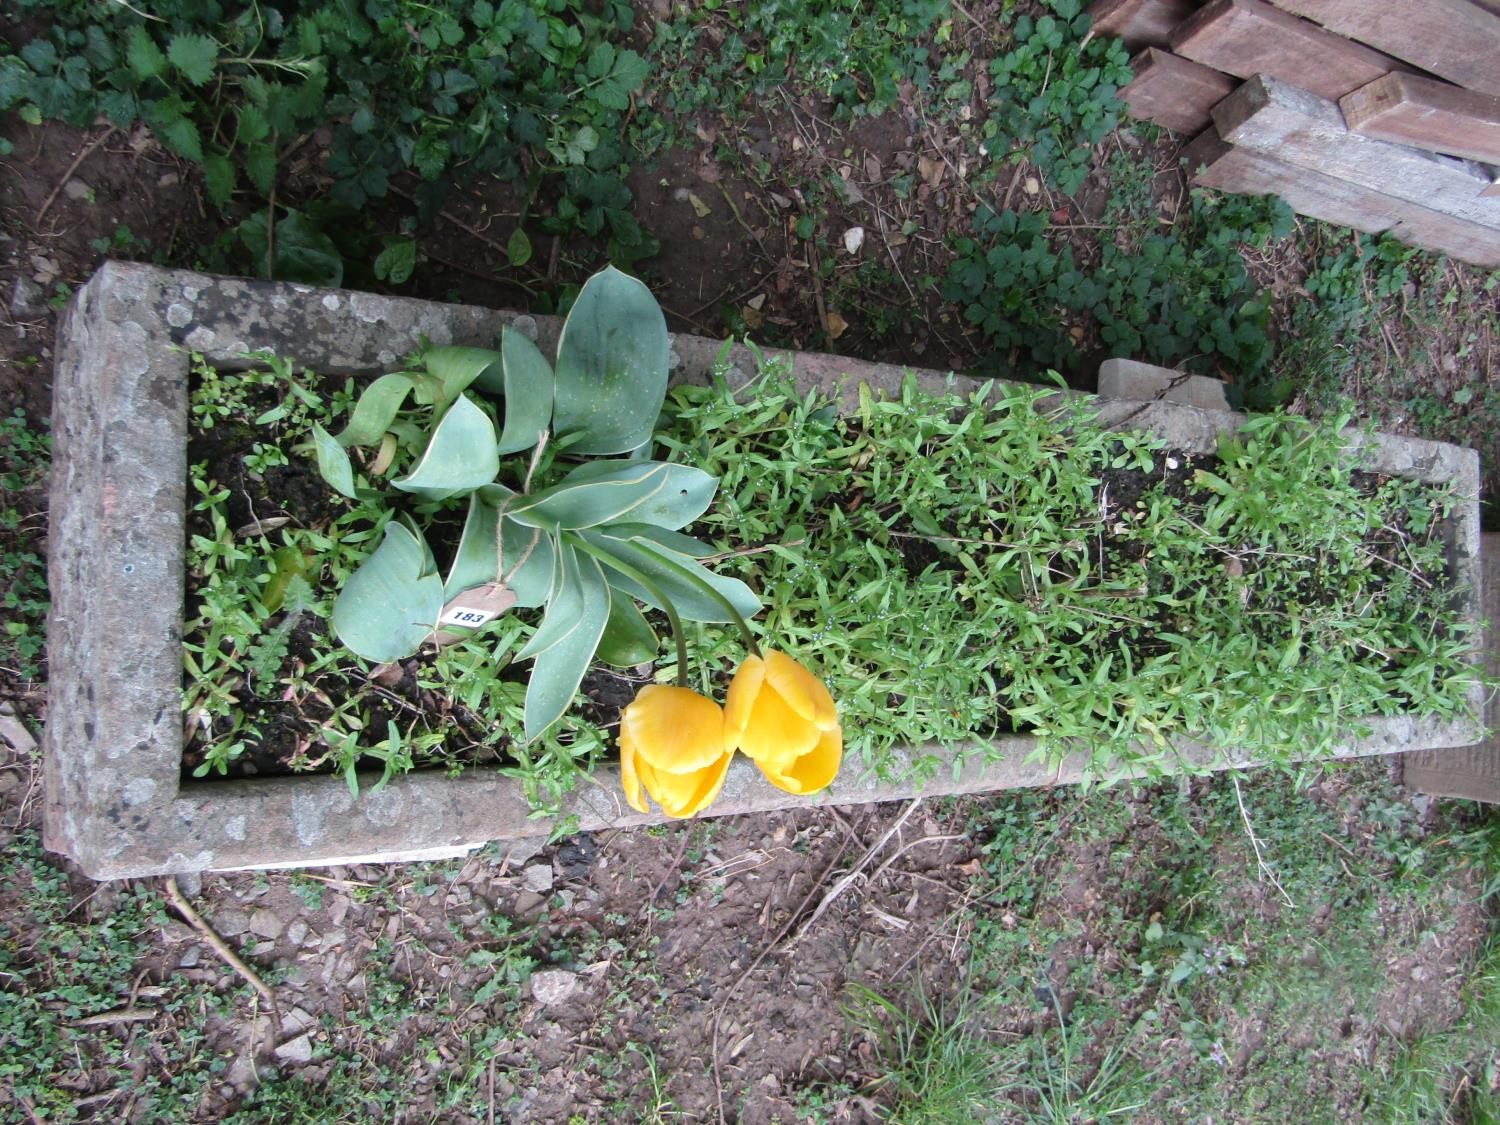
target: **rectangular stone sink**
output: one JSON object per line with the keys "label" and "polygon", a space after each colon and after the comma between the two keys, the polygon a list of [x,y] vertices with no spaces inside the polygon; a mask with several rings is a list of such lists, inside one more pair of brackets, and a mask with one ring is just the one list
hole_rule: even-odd
{"label": "rectangular stone sink", "polygon": [[[552,823],[531,819],[519,783],[479,767],[452,779],[439,770],[410,774],[355,800],[340,776],[314,775],[244,780],[182,781],[182,621],[189,349],[224,367],[245,366],[244,353],[265,348],[327,373],[374,375],[427,342],[492,347],[516,313],[288,284],[213,277],[138,264],[109,262],[75,295],[60,325],[55,386],[49,618],[50,704],[45,739],[45,843],[99,879],[213,870],[453,857],[492,841],[546,835]],[[1478,454],[1451,445],[1377,435],[1364,444],[1370,469],[1453,486],[1467,500],[1451,527],[1450,556],[1458,581],[1478,586]],[[852,760],[831,790],[813,799],[789,796],[772,787],[739,755],[711,815],[900,799],[920,790],[863,776]],[[1000,740],[1001,761],[937,769],[921,793],[950,794],[1079,781],[1084,761],[1072,758],[1056,769],[1025,761],[1035,741],[1017,735]],[[1100,400],[1105,418],[1154,431],[1178,447],[1207,453],[1240,416],[1155,401]],[[1395,718],[1370,720],[1371,734],[1340,748],[1346,757],[1471,744],[1483,733],[1475,722]],[[659,823],[662,816],[637,814],[622,802],[616,768],[606,765],[568,800],[580,830]],[[799,386],[851,390],[859,382],[896,390],[902,368],[799,352],[792,357]],[[719,341],[680,335],[673,338],[674,381],[705,381],[722,347]],[[1184,747],[1184,756],[1215,769],[1246,762],[1244,757],[1200,747]],[[559,323],[537,317],[538,343],[551,355]],[[953,377],[930,371],[915,374],[931,390],[954,384]],[[740,347],[729,354],[745,375],[755,373],[753,356]],[[939,747],[913,747],[907,756],[952,758]],[[1476,589],[1470,588],[1466,610],[1477,614]]]}

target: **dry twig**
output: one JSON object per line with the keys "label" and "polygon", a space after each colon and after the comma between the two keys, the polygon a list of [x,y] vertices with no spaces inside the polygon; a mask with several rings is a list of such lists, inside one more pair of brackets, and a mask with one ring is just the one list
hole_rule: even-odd
{"label": "dry twig", "polygon": [[276,997],[274,992],[203,918],[187,901],[180,890],[174,876],[167,876],[165,888],[170,902],[190,925],[200,933],[205,941],[224,962],[256,990],[276,1012]]}
{"label": "dry twig", "polygon": [[111,124],[97,137],[82,148],[63,174],[39,209],[33,221],[33,226],[38,227],[64,187],[84,161],[118,130]]}
{"label": "dry twig", "polygon": [[1231,775],[1237,802],[1243,823],[1255,855],[1259,871],[1278,891],[1287,905],[1295,908],[1295,903],[1278,880],[1273,870],[1263,857],[1260,843],[1249,818],[1243,799],[1238,772]]}
{"label": "dry twig", "polygon": [[793,938],[789,944],[796,945],[808,931],[839,897],[861,876],[864,869],[902,827],[921,800],[920,796],[912,799],[904,810],[860,859],[834,886],[824,897]]}

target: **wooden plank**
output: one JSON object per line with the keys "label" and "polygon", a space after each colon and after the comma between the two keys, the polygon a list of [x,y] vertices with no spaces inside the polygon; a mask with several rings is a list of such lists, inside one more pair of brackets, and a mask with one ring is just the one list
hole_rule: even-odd
{"label": "wooden plank", "polygon": [[1150,46],[1164,46],[1173,29],[1197,8],[1197,0],[1098,0],[1088,10],[1094,34],[1117,36],[1132,50]]}
{"label": "wooden plank", "polygon": [[1154,122],[1176,132],[1195,134],[1211,125],[1211,108],[1236,88],[1238,80],[1216,70],[1181,58],[1159,48],[1150,47],[1131,58],[1134,79],[1119,92],[1132,117]]}
{"label": "wooden plank", "polygon": [[1387,231],[1404,242],[1481,266],[1500,267],[1500,230],[1484,227],[1432,211],[1424,207],[1286,163],[1253,150],[1228,144],[1212,129],[1197,137],[1183,152],[1193,185],[1244,194],[1281,196],[1297,213],[1372,234]]}
{"label": "wooden plank", "polygon": [[1469,221],[1500,229],[1500,199],[1480,198],[1491,178],[1473,163],[1364,137],[1348,131],[1337,104],[1267,76],[1259,76],[1247,81],[1215,107],[1212,115],[1221,138],[1233,144],[1241,145],[1291,164]]}
{"label": "wooden plank", "polygon": [[1500,95],[1500,14],[1466,0],[1273,0],[1277,7],[1312,20],[1341,35],[1358,40],[1459,85],[1485,93]]}
{"label": "wooden plank", "polygon": [[1182,153],[1192,184],[1240,194],[1279,196],[1299,214],[1373,234],[1389,229],[1396,223],[1396,200],[1364,189],[1351,189],[1347,183],[1293,166],[1247,148],[1228,144],[1212,127],[1197,137]]}
{"label": "wooden plank", "polygon": [[1500,163],[1500,97],[1478,93],[1422,76],[1391,73],[1339,99],[1348,128],[1360,135],[1476,160]]}
{"label": "wooden plank", "polygon": [[1277,9],[1262,0],[1214,0],[1178,26],[1169,39],[1174,53],[1241,78],[1265,73],[1334,100],[1392,71],[1405,68],[1397,60]]}
{"label": "wooden plank", "polygon": [[1412,205],[1390,232],[1401,241],[1477,265],[1492,268],[1500,268],[1500,231]]}

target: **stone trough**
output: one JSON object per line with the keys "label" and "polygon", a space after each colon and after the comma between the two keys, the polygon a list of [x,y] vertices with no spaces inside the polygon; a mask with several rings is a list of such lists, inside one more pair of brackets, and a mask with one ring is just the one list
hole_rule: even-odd
{"label": "stone trough", "polygon": [[[45,738],[45,843],[99,879],[202,871],[454,857],[490,842],[545,837],[553,823],[531,819],[519,782],[480,768],[451,779],[440,770],[407,775],[355,800],[341,777],[323,775],[241,780],[182,781],[182,652],[189,350],[222,367],[244,366],[244,353],[268,349],[330,374],[373,375],[394,365],[424,342],[492,347],[515,313],[287,284],[221,278],[112,261],[73,297],[59,331],[53,424],[55,447],[51,510],[50,709]],[[1077,782],[1085,762],[1072,758],[1057,768],[1026,760],[1035,742],[1017,735],[999,741],[1000,760],[985,765],[976,754],[957,772],[942,764],[922,788],[863,777],[852,759],[832,789],[813,799],[789,796],[766,783],[751,763],[738,756],[711,816],[751,813],[816,804],[842,804]],[[1450,559],[1459,582],[1478,584],[1478,458],[1471,449],[1376,435],[1363,450],[1370,469],[1452,486],[1467,502],[1451,526]],[[1157,399],[1101,399],[1102,414],[1121,424],[1151,429],[1178,447],[1207,452],[1240,417]],[[1473,744],[1482,734],[1477,722],[1370,719],[1371,734],[1341,747],[1346,757]],[[661,816],[637,814],[622,802],[616,768],[606,765],[567,802],[580,830],[659,823]],[[801,388],[899,387],[902,368],[797,352],[793,371]],[[674,381],[706,380],[722,347],[719,341],[680,335],[673,337]],[[1245,755],[1186,745],[1184,757],[1214,769],[1245,763]],[[925,387],[969,389],[975,382],[925,370],[915,374]],[[559,324],[542,316],[531,320],[544,351],[551,354]],[[938,747],[912,747],[906,759],[952,756]],[[728,358],[753,374],[754,358],[738,347]]]}

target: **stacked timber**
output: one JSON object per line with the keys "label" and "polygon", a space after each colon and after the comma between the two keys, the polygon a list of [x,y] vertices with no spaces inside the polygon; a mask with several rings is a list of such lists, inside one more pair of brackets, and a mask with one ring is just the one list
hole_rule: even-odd
{"label": "stacked timber", "polygon": [[1131,115],[1195,137],[1185,151],[1194,184],[1247,194],[1277,194],[1299,213],[1373,233],[1387,231],[1403,241],[1483,266],[1500,267],[1500,0],[1143,0],[1097,0],[1090,10],[1096,34],[1119,35],[1134,51],[1134,80],[1121,92]]}

